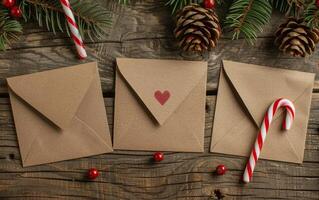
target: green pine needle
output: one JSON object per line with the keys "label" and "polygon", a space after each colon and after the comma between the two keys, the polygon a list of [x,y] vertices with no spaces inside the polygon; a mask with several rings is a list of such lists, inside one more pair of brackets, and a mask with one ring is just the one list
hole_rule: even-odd
{"label": "green pine needle", "polygon": [[309,27],[312,28],[319,28],[319,10],[315,4],[315,1],[314,1],[308,5],[304,12],[304,19]]}
{"label": "green pine needle", "polygon": [[166,4],[167,6],[171,7],[172,13],[173,14],[177,12],[177,11],[181,9],[187,5],[191,4],[192,3],[199,3],[195,0],[168,0]]}
{"label": "green pine needle", "polygon": [[287,13],[287,10],[288,12],[290,6],[289,5],[287,1],[288,0],[272,0],[272,4],[274,8],[278,9],[279,11],[283,13]]}
{"label": "green pine needle", "polygon": [[[112,21],[111,13],[101,6],[95,2],[90,1],[86,0],[69,0],[81,35],[84,39],[87,35],[91,40],[104,38],[102,37],[106,35],[106,29],[110,26]],[[25,21],[33,20],[37,21],[40,27],[46,26],[47,30],[51,31],[55,34],[57,31],[66,32],[70,35],[68,24],[65,18],[63,10],[59,0],[22,0],[21,5],[24,15]]]}
{"label": "green pine needle", "polygon": [[16,20],[11,19],[9,15],[7,10],[3,8],[0,8],[0,49],[1,51],[6,50],[7,46],[10,45],[11,41],[16,40],[18,40],[19,36],[22,32],[22,25]]}
{"label": "green pine needle", "polygon": [[130,0],[118,0],[119,4],[122,4],[127,5],[129,1]]}
{"label": "green pine needle", "polygon": [[309,0],[290,0],[289,2],[286,0],[271,0],[273,7],[277,9],[281,12],[287,14],[285,15],[290,16],[297,17],[298,18],[305,6]]}
{"label": "green pine needle", "polygon": [[238,39],[241,34],[245,35],[244,36],[250,44],[254,43],[257,37],[257,34],[263,30],[263,26],[269,23],[271,16],[272,10],[272,6],[268,0],[235,0],[231,6],[228,14],[225,21],[225,26],[233,31],[233,39]]}

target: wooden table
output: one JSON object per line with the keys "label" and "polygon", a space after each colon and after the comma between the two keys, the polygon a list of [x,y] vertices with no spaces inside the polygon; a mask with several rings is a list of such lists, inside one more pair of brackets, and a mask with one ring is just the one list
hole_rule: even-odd
{"label": "wooden table", "polygon": [[[5,81],[6,77],[42,71],[82,63],[75,57],[72,43],[65,34],[55,35],[33,25],[27,25],[21,40],[13,45],[12,49],[0,53],[0,195],[0,199],[18,198],[23,199],[53,198],[72,199],[84,199],[89,198],[104,199],[218,199],[215,194],[219,192],[226,196],[225,199],[319,199],[319,77],[317,76],[313,93],[311,111],[308,128],[304,161],[302,165],[260,160],[256,169],[253,183],[246,185],[239,183],[247,158],[209,153],[208,148],[210,142],[215,100],[217,92],[217,81],[221,60],[225,59],[282,68],[318,73],[319,49],[312,57],[304,59],[297,59],[282,55],[273,44],[273,33],[283,20],[283,16],[277,13],[273,17],[271,23],[260,36],[255,46],[250,46],[242,39],[235,41],[231,41],[231,36],[227,34],[221,39],[217,48],[208,55],[203,56],[209,63],[207,87],[207,104],[205,142],[205,153],[166,153],[165,161],[155,165],[148,163],[153,152],[127,151],[115,151],[114,153],[32,167],[22,168],[18,145]],[[152,0],[134,1],[126,8],[117,5],[115,1],[100,1],[102,5],[114,10],[114,24],[107,39],[97,42],[87,42],[89,57],[85,62],[92,60],[98,60],[109,123],[112,128],[112,123],[114,88],[114,70],[116,57],[183,59],[202,59],[197,57],[181,54],[173,40],[172,29],[173,25],[169,9],[164,6],[165,1]],[[86,181],[83,177],[89,167],[104,169],[100,178],[93,182]],[[212,176],[212,172],[218,164],[225,164],[229,169],[228,174],[221,177]]]}

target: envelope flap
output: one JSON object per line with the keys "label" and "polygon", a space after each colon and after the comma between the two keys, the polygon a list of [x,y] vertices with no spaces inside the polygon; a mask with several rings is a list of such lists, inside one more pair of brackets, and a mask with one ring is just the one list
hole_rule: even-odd
{"label": "envelope flap", "polygon": [[51,121],[60,128],[65,128],[69,125],[77,110],[93,79],[94,74],[97,73],[97,63],[87,63],[85,64],[42,72],[26,75],[19,76],[7,79],[9,87],[14,93]]}
{"label": "envelope flap", "polygon": [[265,112],[273,101],[281,97],[286,98],[294,102],[300,96],[310,87],[312,87],[315,74],[289,70],[279,69],[249,64],[227,61],[223,61],[223,68],[229,81],[235,90],[257,126],[258,128],[262,121]]}
{"label": "envelope flap", "polygon": [[123,77],[159,124],[162,125],[179,106],[185,99],[196,85],[198,84],[201,79],[206,78],[207,66],[207,62],[193,61],[158,60],[146,59],[134,59],[118,58],[117,60],[118,70]]}

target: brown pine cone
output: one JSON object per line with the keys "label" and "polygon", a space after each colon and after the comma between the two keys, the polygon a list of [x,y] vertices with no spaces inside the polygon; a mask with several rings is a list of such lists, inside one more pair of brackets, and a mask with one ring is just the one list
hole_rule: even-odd
{"label": "brown pine cone", "polygon": [[180,46],[182,50],[201,53],[207,50],[210,50],[216,46],[217,42],[221,35],[221,29],[218,17],[215,12],[211,9],[206,9],[197,4],[192,4],[184,7],[176,16],[176,27],[174,31],[175,36],[178,41]]}
{"label": "brown pine cone", "polygon": [[280,50],[287,54],[297,57],[304,57],[312,54],[316,50],[316,45],[319,41],[319,30],[315,28],[312,29],[306,26],[304,20],[302,19],[289,18],[288,21],[279,26],[279,28],[276,33],[275,45],[278,45]]}

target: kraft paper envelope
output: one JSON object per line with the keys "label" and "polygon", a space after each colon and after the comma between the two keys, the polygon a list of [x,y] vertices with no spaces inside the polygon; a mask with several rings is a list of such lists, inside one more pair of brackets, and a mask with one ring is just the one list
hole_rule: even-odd
{"label": "kraft paper envelope", "polygon": [[22,160],[23,166],[29,166],[83,157],[105,153],[112,151],[112,147],[100,82],[97,65],[95,62],[85,64],[15,77],[7,79],[9,88],[9,92]]}
{"label": "kraft paper envelope", "polygon": [[309,116],[312,92],[315,74],[260,66],[228,61],[223,61],[223,65],[220,76],[217,99],[214,123],[212,134],[211,152],[229,154],[243,156],[249,156],[254,143],[265,113],[272,102],[281,97],[289,99],[295,104],[296,114],[292,128],[288,131],[282,130],[282,121],[284,118],[284,109],[280,109],[276,114],[269,129],[260,157],[265,159],[297,163],[302,163],[303,159],[308,120]]}
{"label": "kraft paper envelope", "polygon": [[135,59],[117,58],[115,98],[114,135],[114,149],[138,150],[165,151],[203,152],[205,118],[205,110],[207,62],[141,59]]}

